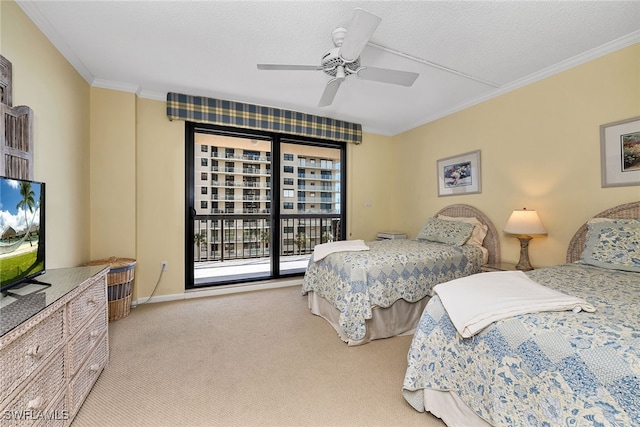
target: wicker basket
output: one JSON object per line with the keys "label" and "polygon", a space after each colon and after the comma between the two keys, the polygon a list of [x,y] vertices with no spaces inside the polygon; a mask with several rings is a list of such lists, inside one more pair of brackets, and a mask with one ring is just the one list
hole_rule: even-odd
{"label": "wicker basket", "polygon": [[123,258],[109,257],[111,258],[92,261],[85,265],[110,265],[110,270],[107,276],[107,287],[108,303],[109,321],[116,321],[128,315],[131,307],[131,294],[135,273],[136,260],[127,258]]}

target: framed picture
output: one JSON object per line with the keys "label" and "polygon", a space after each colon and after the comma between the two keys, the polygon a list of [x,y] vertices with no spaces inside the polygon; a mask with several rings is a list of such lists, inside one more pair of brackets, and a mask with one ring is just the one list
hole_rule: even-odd
{"label": "framed picture", "polygon": [[438,189],[438,196],[447,196],[465,194],[481,193],[480,149],[472,152],[466,153],[452,157],[442,159],[437,161]]}
{"label": "framed picture", "polygon": [[640,185],[640,117],[634,118],[607,124],[600,126],[601,152],[601,186],[606,187],[627,186]]}

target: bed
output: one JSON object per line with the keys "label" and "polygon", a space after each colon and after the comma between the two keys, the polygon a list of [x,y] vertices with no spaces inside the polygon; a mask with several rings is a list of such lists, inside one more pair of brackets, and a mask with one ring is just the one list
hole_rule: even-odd
{"label": "bed", "polygon": [[[577,426],[640,425],[640,267],[638,252],[640,237],[640,201],[618,206],[600,213],[578,230],[569,245],[565,264],[528,271],[525,276],[546,287],[586,301],[595,308],[595,312],[547,311],[517,315],[493,322],[469,338],[463,338],[444,305],[437,287],[417,326],[407,357],[407,368],[402,389],[403,397],[415,410],[431,412],[450,426],[573,425]],[[617,219],[617,222],[602,222],[602,218]],[[629,256],[620,258],[625,251]]]}
{"label": "bed", "polygon": [[[302,295],[307,295],[309,307],[312,313],[326,319],[336,331],[339,337],[349,345],[360,345],[374,340],[413,332],[435,284],[455,278],[479,272],[483,264],[500,262],[499,238],[492,222],[479,210],[469,205],[457,204],[445,207],[429,219],[416,239],[403,239],[366,242],[367,251],[349,251],[332,253],[319,260],[310,259],[303,281]],[[475,235],[475,244],[457,244],[430,241],[426,238],[440,240],[428,232],[431,226],[443,225],[442,221],[451,222]],[[476,235],[479,226],[486,233],[484,237]],[[457,237],[457,229],[446,234]]]}

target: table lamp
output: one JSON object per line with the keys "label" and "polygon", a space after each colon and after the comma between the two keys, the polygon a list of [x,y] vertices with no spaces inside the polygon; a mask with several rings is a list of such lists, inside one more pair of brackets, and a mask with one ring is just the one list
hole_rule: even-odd
{"label": "table lamp", "polygon": [[520,240],[520,245],[521,249],[519,262],[516,266],[516,269],[525,271],[534,270],[529,260],[528,248],[529,242],[534,235],[546,235],[547,233],[536,211],[524,208],[521,210],[514,210],[507,222],[503,231],[506,233],[513,234]]}

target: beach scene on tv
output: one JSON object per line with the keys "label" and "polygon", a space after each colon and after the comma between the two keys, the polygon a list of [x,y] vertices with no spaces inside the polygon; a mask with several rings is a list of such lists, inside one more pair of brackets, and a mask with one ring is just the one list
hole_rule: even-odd
{"label": "beach scene on tv", "polygon": [[33,182],[3,178],[0,181],[0,288],[38,273],[44,269],[44,247],[40,245],[40,232],[41,184]]}

